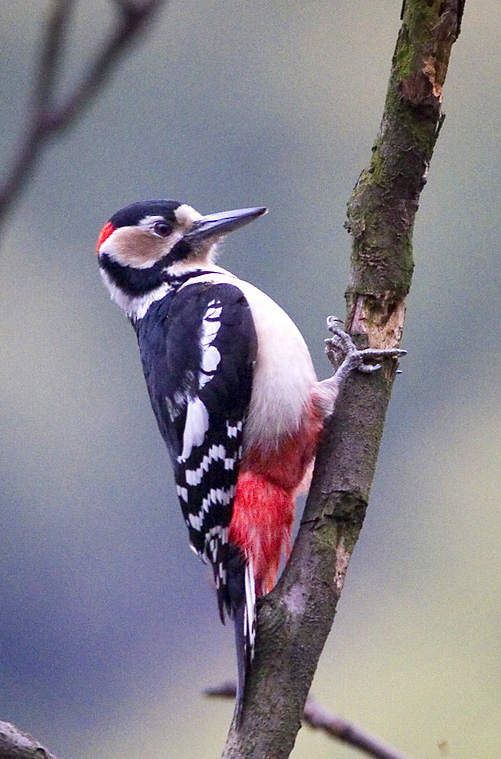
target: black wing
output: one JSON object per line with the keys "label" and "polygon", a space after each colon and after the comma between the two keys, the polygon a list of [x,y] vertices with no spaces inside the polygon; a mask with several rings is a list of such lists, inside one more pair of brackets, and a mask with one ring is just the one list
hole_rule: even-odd
{"label": "black wing", "polygon": [[174,467],[178,495],[189,531],[191,544],[201,557],[209,560],[213,567],[221,616],[225,607],[231,611],[227,582],[227,567],[229,558],[228,535],[242,450],[243,428],[251,397],[253,369],[257,347],[255,328],[247,301],[238,287],[227,284],[199,283],[185,286],[163,306],[159,305],[151,315],[150,326],[138,332],[145,373],[151,400],[161,432],[168,446]]}

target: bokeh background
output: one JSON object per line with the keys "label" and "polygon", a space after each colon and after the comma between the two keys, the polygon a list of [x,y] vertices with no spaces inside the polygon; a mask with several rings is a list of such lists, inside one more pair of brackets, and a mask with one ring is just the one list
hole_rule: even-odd
{"label": "bokeh background", "polygon": [[[84,117],[47,150],[2,239],[0,315],[0,483],[0,717],[34,734],[62,758],[218,757],[233,709],[229,703],[203,700],[201,688],[235,675],[232,634],[220,625],[207,572],[189,550],[166,455],[148,401],[133,332],[100,283],[93,249],[100,227],[117,208],[137,199],[168,197],[186,201],[205,213],[241,206],[268,204],[270,215],[227,239],[222,264],[263,288],[289,311],[305,334],[322,377],[330,371],[322,347],[325,314],[343,314],[350,241],[343,227],[346,202],[378,129],[399,18],[401,0],[284,1],[172,0]],[[460,40],[454,47],[445,93],[445,119],[419,212],[415,236],[417,266],[404,337],[409,356],[395,386],[367,520],[350,568],[338,615],[313,686],[317,699],[418,759],[498,759],[500,752],[500,625],[501,462],[500,165],[501,19],[497,0],[468,0]],[[46,4],[0,0],[2,113],[1,162],[6,166],[22,126]],[[60,86],[68,87],[113,20],[113,2],[82,0],[78,5]],[[350,758],[355,752],[303,728],[294,751],[296,759]]]}

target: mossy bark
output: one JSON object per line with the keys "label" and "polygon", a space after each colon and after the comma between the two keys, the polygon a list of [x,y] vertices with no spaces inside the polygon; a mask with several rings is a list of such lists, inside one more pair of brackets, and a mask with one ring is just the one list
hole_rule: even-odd
{"label": "mossy bark", "polygon": [[[312,485],[292,555],[277,587],[260,602],[257,646],[240,724],[232,724],[223,759],[287,759],[293,747],[307,695],[324,644],[332,625],[348,564],[363,524],[394,375],[392,362],[375,375],[353,374],[344,387],[318,453]],[[458,36],[464,0],[406,0],[392,66],[381,129],[373,148],[370,165],[362,172],[349,203],[347,226],[353,237],[350,279],[346,295],[348,307],[347,325],[359,344],[382,348],[397,347],[402,333],[406,299],[413,273],[412,232],[420,196],[443,118],[441,112],[442,91],[452,44]]]}
{"label": "mossy bark", "polygon": [[[414,267],[412,241],[413,225],[435,145],[443,120],[441,112],[442,90],[447,71],[451,47],[459,32],[463,0],[408,0],[404,3],[403,20],[392,61],[391,74],[380,131],[373,146],[371,162],[362,172],[348,204],[347,228],[353,236],[350,280],[347,292],[350,325],[357,331],[367,332],[370,346],[380,344],[380,329],[409,292]],[[364,313],[366,328],[359,330],[358,299],[365,298]]]}

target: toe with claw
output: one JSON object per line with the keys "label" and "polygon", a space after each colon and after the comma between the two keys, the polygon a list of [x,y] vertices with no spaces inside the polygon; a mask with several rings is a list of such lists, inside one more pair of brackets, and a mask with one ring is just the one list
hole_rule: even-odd
{"label": "toe with claw", "polygon": [[396,349],[375,349],[371,348],[357,349],[349,335],[343,329],[343,321],[331,315],[327,320],[327,326],[333,336],[325,340],[327,356],[336,368],[335,376],[340,384],[345,377],[355,369],[363,373],[378,371],[381,367],[380,361],[387,358],[398,359],[406,354],[406,350]]}
{"label": "toe with claw", "polygon": [[348,333],[343,330],[343,321],[335,316],[330,316],[326,319],[328,330],[332,333],[332,337],[325,339],[325,353],[334,367],[338,368],[345,358],[351,353],[357,350],[351,338]]}
{"label": "toe with claw", "polygon": [[326,416],[330,415],[333,411],[341,385],[352,371],[357,370],[364,373],[371,373],[377,371],[381,368],[381,361],[390,358],[396,360],[405,355],[407,351],[399,349],[375,349],[371,348],[357,349],[350,336],[343,329],[343,324],[341,320],[331,316],[327,320],[327,325],[332,334],[331,338],[325,340],[327,356],[335,368],[333,376],[318,383],[324,392]]}

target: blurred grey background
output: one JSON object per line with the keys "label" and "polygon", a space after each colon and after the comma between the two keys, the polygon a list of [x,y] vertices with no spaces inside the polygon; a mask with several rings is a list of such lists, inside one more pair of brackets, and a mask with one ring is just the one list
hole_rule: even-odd
{"label": "blurred grey background", "polygon": [[[323,354],[324,316],[343,313],[350,241],[343,227],[346,202],[377,133],[399,20],[400,0],[206,2],[171,2],[83,118],[47,151],[3,238],[0,283],[1,488],[0,541],[0,717],[32,733],[62,757],[192,758],[219,756],[232,712],[231,704],[203,700],[200,689],[235,675],[231,629],[221,627],[207,572],[189,550],[165,450],[149,406],[133,331],[101,286],[93,250],[101,226],[116,209],[137,199],[168,197],[188,202],[204,213],[261,204],[270,206],[269,216],[228,238],[221,263],[266,290],[294,317],[310,345],[320,376],[330,372]],[[317,699],[418,759],[498,759],[501,720],[499,579],[501,459],[500,357],[500,120],[501,18],[496,0],[469,0],[444,91],[446,118],[421,203],[415,232],[416,270],[404,338],[409,355],[394,390],[368,516],[351,565],[339,612],[313,686]],[[46,2],[24,3],[1,0],[2,165],[6,165],[21,129]],[[79,4],[60,85],[67,87],[113,20],[113,2],[88,0]],[[296,759],[353,758],[354,752],[304,728],[293,753]]]}

